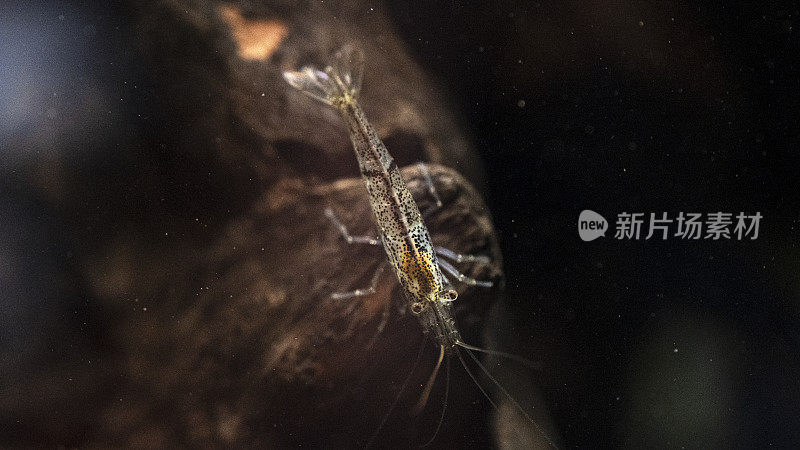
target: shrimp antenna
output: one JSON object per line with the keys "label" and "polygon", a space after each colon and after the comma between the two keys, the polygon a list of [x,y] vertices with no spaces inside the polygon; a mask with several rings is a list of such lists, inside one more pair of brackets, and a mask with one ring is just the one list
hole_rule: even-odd
{"label": "shrimp antenna", "polygon": [[479,389],[487,399],[490,403],[496,410],[499,409],[492,399],[486,392],[471,371],[463,358],[459,349],[455,346],[456,353],[460,361],[470,377],[474,382]]}
{"label": "shrimp antenna", "polygon": [[439,370],[444,357],[445,351],[444,346],[440,346],[440,353],[435,367],[425,386],[421,395],[418,401],[412,410],[412,414],[415,415],[419,414],[425,406],[429,397],[431,391]]}
{"label": "shrimp antenna", "polygon": [[432,437],[424,444],[420,448],[426,447],[432,444],[437,436],[440,429],[443,423],[447,406],[448,396],[449,392],[450,378],[450,360],[449,355],[446,360],[446,383],[445,388],[444,399],[442,409],[438,423],[435,431]]}
{"label": "shrimp antenna", "polygon": [[466,349],[484,353],[509,359],[517,362],[533,370],[540,371],[541,369],[541,364],[536,363],[523,357],[513,354],[495,350],[486,349],[470,345],[457,340],[456,345]]}
{"label": "shrimp antenna", "polygon": [[426,333],[423,341],[417,354],[411,370],[402,384],[400,389],[391,405],[383,417],[378,428],[370,438],[365,447],[365,449],[370,448],[389,418],[399,401],[402,394],[406,388],[421,359],[423,353],[429,336]]}
{"label": "shrimp antenna", "polygon": [[[532,419],[516,400],[508,392],[491,374],[470,350],[471,349],[464,347],[467,353],[485,374],[514,405],[525,417],[528,421],[532,423],[539,432],[553,448],[559,448],[544,430],[540,426],[536,421]],[[497,409],[499,410],[496,404],[490,400],[490,403]],[[468,372],[475,382],[475,377],[467,370]],[[486,392],[479,386],[482,392],[486,395]],[[458,357],[461,359],[460,352]],[[462,365],[464,362],[462,358]],[[466,368],[466,364],[464,364],[465,368]]]}

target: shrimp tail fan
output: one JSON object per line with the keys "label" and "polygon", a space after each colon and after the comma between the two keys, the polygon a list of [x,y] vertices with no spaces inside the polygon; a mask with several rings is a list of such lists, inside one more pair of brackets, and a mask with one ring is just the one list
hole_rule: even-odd
{"label": "shrimp tail fan", "polygon": [[349,102],[356,98],[360,89],[363,72],[363,54],[360,49],[352,44],[347,44],[334,54],[332,61],[322,71],[314,67],[306,66],[297,71],[283,71],[283,77],[290,85],[309,96],[330,105],[338,105]]}

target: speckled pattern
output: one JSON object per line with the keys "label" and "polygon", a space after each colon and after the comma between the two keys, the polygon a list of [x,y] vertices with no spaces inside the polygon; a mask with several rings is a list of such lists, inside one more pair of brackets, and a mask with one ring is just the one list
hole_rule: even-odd
{"label": "speckled pattern", "polygon": [[358,104],[353,100],[341,106],[341,113],[347,121],[352,142],[358,158],[361,172],[369,194],[370,203],[377,222],[384,248],[398,278],[411,301],[418,302],[435,301],[437,293],[443,289],[443,281],[428,231],[423,222],[418,208],[402,178],[399,169],[370,124]]}
{"label": "speckled pattern", "polygon": [[425,330],[434,332],[437,340],[441,346],[447,349],[452,348],[462,340],[453,320],[449,301],[453,300],[443,277],[427,228],[424,224],[418,207],[401,176],[400,170],[364,114],[356,99],[359,92],[363,60],[362,52],[351,46],[345,46],[335,54],[331,65],[322,70],[307,66],[298,71],[284,72],[284,78],[289,84],[313,98],[337,108],[347,125],[352,143],[358,160],[360,172],[365,183],[384,249],[402,287],[411,312],[418,315]]}

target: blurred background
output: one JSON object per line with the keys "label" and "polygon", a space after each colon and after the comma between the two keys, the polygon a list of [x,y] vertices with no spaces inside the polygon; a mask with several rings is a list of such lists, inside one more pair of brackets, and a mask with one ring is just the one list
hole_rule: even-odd
{"label": "blurred background", "polygon": [[[480,189],[494,221],[504,259],[506,328],[512,332],[500,347],[537,361],[542,369],[533,378],[564,447],[691,448],[767,447],[790,448],[800,445],[800,265],[798,243],[800,220],[799,133],[796,129],[800,104],[798,6],[790,1],[748,5],[725,2],[418,2],[356,3],[362,22],[377,14],[443,96],[453,115],[448,118],[478,153],[479,160],[463,170]],[[0,445],[103,443],[94,411],[106,411],[124,374],[114,369],[123,311],[141,311],[159,300],[134,295],[120,303],[99,300],[143,280],[103,266],[152,263],[183,253],[185,243],[204,243],[262,192],[259,183],[272,178],[269,163],[261,167],[231,150],[230,135],[198,132],[218,111],[193,112],[220,92],[207,88],[209,74],[181,68],[182,79],[164,73],[175,62],[152,51],[163,42],[147,42],[148,21],[165,11],[181,10],[182,2],[134,2],[118,6],[100,2],[14,1],[0,5],[0,406]],[[612,222],[620,212],[759,212],[763,215],[758,240],[613,240],[580,241],[577,232],[577,215],[584,209],[596,210]],[[203,30],[196,38],[180,25],[159,29],[168,46],[178,41],[210,71],[229,67],[215,58],[205,23],[188,15],[177,22]],[[276,17],[292,16],[295,5],[271,2],[267,10]],[[132,235],[141,238],[114,254],[103,249]],[[176,230],[183,244],[164,244]],[[146,259],[125,257],[150,250]]]}
{"label": "blurred background", "polygon": [[[508,283],[507,306],[513,313],[519,348],[542,363],[541,389],[566,446],[656,448],[795,447],[800,441],[800,420],[794,412],[800,404],[800,278],[798,274],[798,131],[798,7],[789,1],[747,5],[724,2],[486,2],[480,8],[448,1],[436,7],[408,2],[391,3],[398,29],[426,67],[451,91],[484,160],[489,189],[487,201],[500,234]],[[605,238],[585,244],[576,233],[577,216],[584,208],[601,212],[611,223],[620,212],[669,212],[761,211],[764,217],[757,241],[621,241]]]}

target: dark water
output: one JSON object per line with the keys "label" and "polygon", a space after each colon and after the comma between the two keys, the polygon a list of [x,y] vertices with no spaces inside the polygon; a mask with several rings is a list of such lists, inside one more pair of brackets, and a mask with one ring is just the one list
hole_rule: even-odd
{"label": "dark water", "polygon": [[[748,5],[646,2],[605,4],[600,2],[396,2],[386,10],[420,65],[443,87],[485,163],[486,200],[501,238],[507,285],[506,301],[514,337],[505,347],[543,364],[536,381],[566,447],[789,448],[800,446],[800,249],[798,243],[800,221],[799,134],[796,130],[800,100],[798,7],[790,2]],[[172,106],[157,95],[151,71],[135,44],[130,8],[86,3],[33,2],[24,6],[11,2],[0,5],[0,169],[0,291],[0,345],[4,400],[0,443],[90,443],[94,426],[69,406],[76,400],[59,387],[43,393],[10,389],[69,366],[63,378],[77,374],[105,379],[101,387],[80,394],[90,404],[103,401],[115,387],[98,365],[109,355],[115,305],[97,305],[72,241],[95,235],[98,243],[123,231],[98,226],[115,222],[155,227],[180,215],[221,225],[207,210],[240,212],[243,204],[226,174],[204,171],[207,156],[165,151],[192,137],[173,136]],[[757,240],[614,239],[615,218],[622,212],[659,213],[757,213],[763,215]],[[603,238],[583,243],[577,232],[578,215],[587,208],[603,215],[613,229]],[[76,197],[47,174],[75,170],[75,177],[101,187]],[[147,164],[124,156],[156,142]],[[108,93],[115,105],[92,104],[97,89]],[[42,158],[51,161],[40,171],[30,162]],[[93,251],[94,240],[83,241],[83,251]],[[29,434],[53,433],[53,441]],[[61,125],[35,127],[50,120]],[[71,154],[68,162],[53,156]]]}
{"label": "dark water", "polygon": [[[746,6],[717,3],[488,2],[477,8],[454,2],[423,6],[395,2],[396,24],[425,65],[450,88],[486,164],[490,206],[501,234],[516,334],[523,337],[530,357],[545,361],[542,390],[568,446],[697,447],[793,447],[800,441],[800,420],[795,412],[800,401],[800,308],[798,272],[798,132],[798,69],[797,6],[788,2]],[[667,213],[673,219],[681,212],[760,212],[764,216],[757,241],[617,240],[612,237],[584,243],[577,236],[577,217],[584,208],[597,211],[613,223],[621,212]]]}

